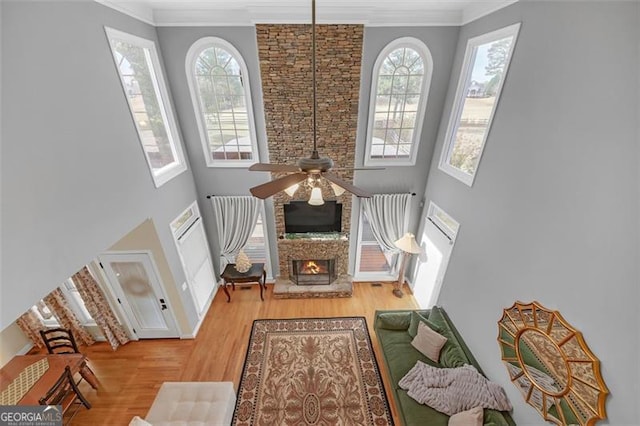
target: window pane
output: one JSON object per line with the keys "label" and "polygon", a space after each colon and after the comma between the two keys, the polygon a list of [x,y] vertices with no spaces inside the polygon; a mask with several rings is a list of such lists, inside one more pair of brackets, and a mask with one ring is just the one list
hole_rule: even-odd
{"label": "window pane", "polygon": [[[416,126],[417,112],[422,94],[422,89],[424,78],[424,59],[414,48],[402,47],[391,51],[383,61],[377,75],[375,108],[373,112],[372,134],[371,134],[369,158],[410,158],[413,146],[417,144],[414,130]],[[402,142],[402,147],[399,153],[398,142]]]}
{"label": "window pane", "polygon": [[105,28],[115,63],[145,156],[156,187],[160,186],[185,170],[186,165],[168,97],[155,45],[152,41],[141,38],[109,28]]}
{"label": "window pane", "polygon": [[254,263],[265,263],[267,266],[266,251],[266,246],[265,231],[261,214],[258,217],[255,229],[243,249],[253,264]]}
{"label": "window pane", "polygon": [[114,48],[118,64],[118,68],[126,85],[125,90],[138,127],[144,133],[143,140],[143,147],[153,170],[158,170],[177,161],[172,148],[167,127],[163,117],[158,92],[152,74],[152,66],[149,50],[123,41],[115,41]]}
{"label": "window pane", "polygon": [[482,45],[476,49],[476,59],[473,65],[471,78],[466,89],[466,95],[454,141],[453,151],[451,157],[450,164],[455,167],[469,174],[475,173],[479,160],[482,143],[487,132],[490,118],[496,103],[496,90],[502,76],[513,37],[509,37],[495,42]]}
{"label": "window pane", "polygon": [[458,85],[457,98],[450,121],[441,159],[441,168],[455,177],[470,185],[476,172],[490,128],[493,115],[500,96],[500,91],[507,72],[513,46],[519,26],[515,25],[470,40],[465,56],[466,69],[462,70],[461,79]]}
{"label": "window pane", "polygon": [[[222,46],[216,45],[210,46],[201,51],[195,61],[195,77],[197,92],[203,111],[201,112],[206,129],[221,129],[217,132],[207,132],[208,142],[212,160],[252,160],[254,156],[254,142],[251,138],[247,97],[239,61],[232,52]],[[215,120],[212,120],[210,112],[216,112]],[[213,164],[208,161],[208,166]]]}
{"label": "window pane", "polygon": [[387,273],[391,271],[391,267],[386,256],[375,239],[369,223],[365,214],[361,214],[361,222],[362,228],[360,253],[359,272],[380,272]]}

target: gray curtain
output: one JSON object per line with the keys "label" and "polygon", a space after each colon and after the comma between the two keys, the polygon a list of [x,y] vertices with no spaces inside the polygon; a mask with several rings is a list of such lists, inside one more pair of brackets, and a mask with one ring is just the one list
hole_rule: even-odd
{"label": "gray curtain", "polygon": [[227,264],[233,262],[237,254],[246,244],[254,229],[255,228],[260,206],[258,198],[250,196],[214,196],[210,199],[212,204],[216,222],[220,252],[220,272],[221,274]]}
{"label": "gray curtain", "polygon": [[411,194],[406,193],[401,194],[376,194],[369,198],[363,198],[362,203],[365,214],[370,224],[373,235],[384,251],[391,254],[399,253],[401,251],[395,246],[394,242],[400,238],[407,232],[409,218]]}

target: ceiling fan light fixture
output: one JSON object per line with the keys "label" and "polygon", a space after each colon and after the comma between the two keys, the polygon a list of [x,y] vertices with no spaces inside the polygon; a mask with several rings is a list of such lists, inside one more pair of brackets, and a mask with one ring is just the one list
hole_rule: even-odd
{"label": "ceiling fan light fixture", "polygon": [[284,190],[287,194],[289,197],[293,197],[296,192],[299,188],[300,185],[297,183],[288,187]]}
{"label": "ceiling fan light fixture", "polygon": [[330,184],[336,197],[338,197],[342,195],[345,191],[345,189],[338,185],[332,182]]}
{"label": "ceiling fan light fixture", "polygon": [[309,200],[308,199],[308,204],[317,206],[322,205],[324,204],[324,200],[322,196],[321,188],[316,186],[311,190],[311,194]]}

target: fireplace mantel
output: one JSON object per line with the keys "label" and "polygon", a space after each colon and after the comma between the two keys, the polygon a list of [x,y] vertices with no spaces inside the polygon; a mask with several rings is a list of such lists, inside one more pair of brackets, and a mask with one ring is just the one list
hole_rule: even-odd
{"label": "fireplace mantel", "polygon": [[289,279],[289,263],[291,260],[304,259],[336,259],[336,272],[339,276],[348,274],[348,265],[349,241],[346,237],[339,239],[278,239],[279,264],[280,278]]}

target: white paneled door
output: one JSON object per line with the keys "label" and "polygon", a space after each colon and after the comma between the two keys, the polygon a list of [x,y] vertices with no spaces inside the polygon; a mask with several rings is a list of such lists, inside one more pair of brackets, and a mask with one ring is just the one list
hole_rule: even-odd
{"label": "white paneled door", "polygon": [[206,309],[214,293],[216,282],[208,245],[201,219],[197,218],[195,222],[176,240],[177,247],[182,261],[192,295],[198,311],[199,316],[206,314]]}
{"label": "white paneled door", "polygon": [[430,308],[437,303],[451,253],[453,249],[459,227],[458,223],[445,212],[432,202],[429,206],[428,213],[424,220],[420,242],[426,256],[426,261],[418,261],[413,290],[414,296],[420,308],[425,309]]}
{"label": "white paneled door", "polygon": [[172,338],[179,337],[175,320],[161,283],[160,278],[150,253],[142,252],[130,253],[132,252],[120,253],[111,252],[100,255],[99,259],[107,277],[111,288],[122,308],[138,338]]}

